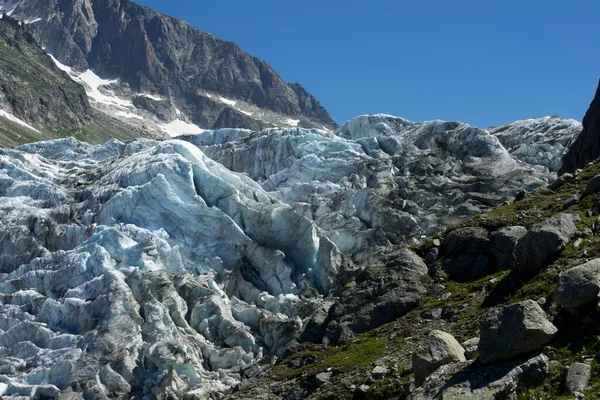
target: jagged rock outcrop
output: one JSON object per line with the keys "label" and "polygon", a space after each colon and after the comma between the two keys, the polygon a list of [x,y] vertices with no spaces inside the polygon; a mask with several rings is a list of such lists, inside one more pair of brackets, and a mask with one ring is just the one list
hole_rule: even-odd
{"label": "jagged rock outcrop", "polygon": [[[204,128],[237,127],[250,128],[276,126],[336,127],[335,123],[319,102],[298,84],[287,84],[263,61],[249,55],[232,42],[224,41],[200,30],[179,19],[167,16],[127,0],[71,0],[67,1],[51,0],[0,0],[2,10],[21,20],[33,21],[29,28],[36,40],[63,63],[79,70],[91,69],[104,78],[118,78],[136,92],[149,93],[172,98],[179,109],[191,117],[192,122]],[[237,107],[235,102],[243,102],[255,107],[250,118],[243,114],[232,120],[231,110]],[[252,124],[240,126],[246,117]],[[233,126],[226,122],[237,122]]]}
{"label": "jagged rock outcrop", "polygon": [[427,400],[438,399],[451,400],[474,399],[516,398],[518,392],[529,386],[534,386],[543,382],[548,374],[548,358],[544,355],[539,355],[529,359],[509,361],[497,364],[486,366],[475,365],[466,363],[455,363],[444,365],[427,378],[423,385],[408,396],[408,400]]}
{"label": "jagged rock outcrop", "polygon": [[600,292],[600,259],[594,259],[582,265],[566,270],[560,274],[559,279],[554,295],[554,301],[558,304],[573,311],[597,299]]}
{"label": "jagged rock outcrop", "polygon": [[540,349],[544,345],[549,342],[557,331],[556,327],[549,322],[543,309],[533,300],[526,300],[519,303],[501,307],[494,307],[487,310],[480,323],[480,341],[478,347],[479,360],[483,363],[488,363],[498,360],[511,358],[518,355]]}
{"label": "jagged rock outcrop", "polygon": [[412,366],[414,371],[416,384],[419,385],[440,366],[457,362],[466,362],[465,350],[456,340],[453,336],[445,332],[438,330],[431,331],[428,337],[421,342],[415,351],[412,356]]}
{"label": "jagged rock outcrop", "polygon": [[600,157],[600,83],[593,100],[583,119],[583,129],[579,136],[573,142],[563,157],[562,165],[559,171],[559,175],[568,172],[574,172],[576,169],[585,167],[588,163],[593,161]]}
{"label": "jagged rock outcrop", "polygon": [[72,132],[92,118],[92,110],[83,87],[74,82],[54,65],[50,57],[40,48],[36,45],[34,39],[17,21],[6,16],[0,23],[0,108],[33,125],[38,128],[43,127],[47,129],[60,130]]}

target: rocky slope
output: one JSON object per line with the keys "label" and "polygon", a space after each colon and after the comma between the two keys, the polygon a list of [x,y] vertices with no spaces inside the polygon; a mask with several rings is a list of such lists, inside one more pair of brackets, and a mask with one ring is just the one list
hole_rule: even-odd
{"label": "rocky slope", "polygon": [[[553,180],[545,153],[520,161],[501,145],[501,141],[489,132],[457,122],[413,122],[385,115],[359,116],[334,133],[313,129],[249,131],[229,128],[162,142],[140,139],[127,144],[113,140],[99,147],[68,139],[30,144],[0,153],[0,214],[4,225],[0,232],[0,388],[2,396],[83,396],[87,398],[158,398],[192,396],[207,398],[225,395],[242,382],[262,374],[279,358],[296,351],[299,342],[315,341],[330,346],[334,359],[352,371],[334,343],[362,352],[363,348],[352,344],[355,336],[407,315],[424,303],[431,288],[426,276],[469,280],[502,270],[502,264],[485,252],[434,269],[435,253],[418,255],[405,247],[439,227],[523,195],[522,191],[540,187]],[[553,131],[549,127],[527,144],[534,147]],[[388,346],[378,339],[372,351],[377,355]]]}
{"label": "rocky slope", "polygon": [[340,347],[306,343],[298,347],[261,379],[244,381],[229,398],[360,399],[550,399],[597,398],[600,393],[600,359],[597,354],[600,325],[598,302],[600,271],[599,251],[600,247],[600,164],[595,163],[574,175],[564,175],[549,188],[536,190],[519,201],[504,205],[448,229],[412,249],[427,263],[428,271],[420,280],[426,291],[417,307],[396,320],[359,336]]}
{"label": "rocky slope", "polygon": [[0,13],[5,12],[20,20],[29,22],[29,29],[35,39],[61,62],[79,71],[92,70],[104,79],[118,79],[135,93],[150,93],[175,106],[190,118],[193,123],[203,128],[249,128],[258,129],[275,126],[297,126],[331,128],[337,126],[327,112],[301,85],[285,83],[265,62],[243,52],[236,44],[219,39],[178,19],[167,16],[129,1],[98,0],[94,1],[84,0],[0,0]]}
{"label": "rocky slope", "polygon": [[0,144],[4,146],[12,146],[38,140],[69,136],[75,136],[83,140],[94,142],[104,142],[112,137],[130,140],[142,133],[131,129],[117,120],[96,111],[91,105],[83,87],[75,82],[55,65],[50,57],[36,45],[33,38],[18,21],[6,16],[0,23]]}

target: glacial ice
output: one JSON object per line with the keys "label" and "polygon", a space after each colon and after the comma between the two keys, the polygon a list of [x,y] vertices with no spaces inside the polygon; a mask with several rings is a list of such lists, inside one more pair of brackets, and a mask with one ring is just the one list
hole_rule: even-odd
{"label": "glacial ice", "polygon": [[[242,380],[259,375],[296,342],[313,316],[327,311],[351,270],[367,267],[382,253],[418,240],[440,227],[510,199],[520,190],[536,188],[554,178],[544,157],[521,160],[501,144],[506,138],[457,122],[436,121],[417,123],[384,115],[358,117],[334,132],[312,129],[271,129],[258,132],[240,129],[209,131],[164,141],[141,139],[126,144],[113,139],[103,145],[91,145],[68,138],[0,150],[0,396],[52,396],[62,390],[109,398],[133,394],[150,400],[160,393],[178,398],[186,394],[204,398],[229,390]],[[531,135],[528,146],[537,146],[548,135]]]}

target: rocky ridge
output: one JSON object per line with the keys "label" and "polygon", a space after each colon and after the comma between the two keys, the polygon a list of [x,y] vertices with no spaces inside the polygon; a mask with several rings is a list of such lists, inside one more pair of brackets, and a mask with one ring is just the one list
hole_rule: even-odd
{"label": "rocky ridge", "polygon": [[190,118],[190,122],[203,128],[246,128],[291,127],[298,126],[330,129],[337,126],[319,102],[300,85],[286,83],[263,61],[249,55],[232,42],[226,42],[200,30],[179,19],[167,16],[127,0],[120,1],[104,0],[99,1],[79,0],[62,1],[54,0],[0,0],[0,11],[27,23],[29,30],[38,43],[62,63],[80,72],[91,70],[104,79],[119,79],[126,101],[138,94],[149,94],[161,99]]}
{"label": "rocky ridge", "polygon": [[6,16],[0,22],[0,99],[0,144],[4,146],[13,146],[33,141],[68,136],[75,136],[82,140],[97,142],[104,142],[113,137],[129,141],[142,133],[93,108],[83,87],[72,80],[55,66],[51,58],[40,48],[35,43],[33,38],[19,21]]}

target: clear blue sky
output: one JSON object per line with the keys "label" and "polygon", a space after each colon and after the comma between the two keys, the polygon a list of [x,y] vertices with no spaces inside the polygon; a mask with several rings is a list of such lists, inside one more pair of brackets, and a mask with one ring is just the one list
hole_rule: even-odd
{"label": "clear blue sky", "polygon": [[292,1],[256,0],[203,1],[193,0],[137,0],[142,4],[183,19],[203,30],[236,43],[249,53],[266,61],[287,81],[300,83],[326,107],[336,122],[341,123],[360,114],[383,112],[415,120],[435,119],[458,120],[484,127],[520,119],[554,114],[581,120],[592,99],[600,77],[600,0],[458,0],[412,1],[395,0],[314,0]]}

